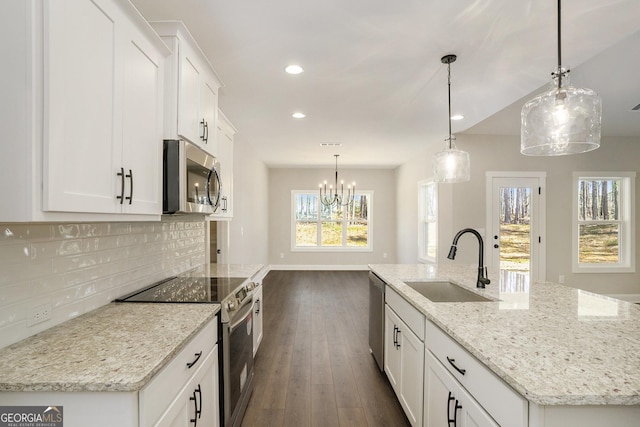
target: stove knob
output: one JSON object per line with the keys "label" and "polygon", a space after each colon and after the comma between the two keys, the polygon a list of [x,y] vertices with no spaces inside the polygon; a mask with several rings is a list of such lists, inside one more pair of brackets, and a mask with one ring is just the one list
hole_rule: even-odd
{"label": "stove knob", "polygon": [[228,301],[226,305],[228,311],[234,311],[236,308],[236,302],[232,300],[233,301]]}
{"label": "stove knob", "polygon": [[253,282],[249,282],[246,287],[248,291],[253,291],[251,290],[255,289],[255,283]]}

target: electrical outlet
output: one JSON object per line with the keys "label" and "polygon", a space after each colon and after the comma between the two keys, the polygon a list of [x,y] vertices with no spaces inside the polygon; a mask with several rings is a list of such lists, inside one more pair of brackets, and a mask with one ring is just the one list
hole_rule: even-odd
{"label": "electrical outlet", "polygon": [[51,319],[51,314],[52,308],[50,302],[42,305],[34,307],[30,307],[28,311],[28,315],[27,320],[28,326],[33,326],[35,325]]}
{"label": "electrical outlet", "polygon": [[563,284],[565,283],[565,276],[563,275],[559,275],[558,282],[558,283]]}

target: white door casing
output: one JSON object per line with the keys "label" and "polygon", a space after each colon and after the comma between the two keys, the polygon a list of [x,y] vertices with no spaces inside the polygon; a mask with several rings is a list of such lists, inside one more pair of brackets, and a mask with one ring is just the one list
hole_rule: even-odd
{"label": "white door casing", "polygon": [[546,172],[522,172],[514,171],[498,172],[488,171],[486,175],[486,205],[487,209],[486,216],[487,233],[485,247],[487,253],[486,260],[488,267],[495,271],[500,270],[500,188],[526,188],[530,190],[531,197],[529,209],[530,219],[530,261],[531,281],[545,280],[546,272],[545,253],[546,255],[545,222],[546,209],[545,204],[545,190]]}

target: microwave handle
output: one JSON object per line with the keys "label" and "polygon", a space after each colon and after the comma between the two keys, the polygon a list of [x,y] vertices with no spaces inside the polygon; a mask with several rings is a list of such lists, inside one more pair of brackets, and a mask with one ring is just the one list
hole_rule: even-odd
{"label": "microwave handle", "polygon": [[209,186],[211,186],[211,180],[213,179],[217,180],[218,184],[218,191],[215,197],[215,203],[211,200],[209,191],[207,192],[207,196],[209,200],[210,205],[213,207],[214,211],[219,207],[222,190],[222,185],[221,181],[220,176],[216,168],[215,167],[210,170],[209,176]]}

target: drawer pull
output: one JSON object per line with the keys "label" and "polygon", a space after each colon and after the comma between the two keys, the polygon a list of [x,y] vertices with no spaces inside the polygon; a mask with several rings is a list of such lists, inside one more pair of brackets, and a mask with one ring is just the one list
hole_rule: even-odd
{"label": "drawer pull", "polygon": [[447,360],[452,367],[458,371],[461,375],[465,375],[466,371],[466,369],[462,369],[456,366],[455,361],[455,359],[449,358],[447,355]]}
{"label": "drawer pull", "polygon": [[189,363],[187,363],[188,370],[189,369],[195,365],[198,361],[202,355],[202,351],[195,353],[196,359]]}

